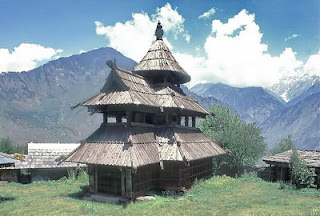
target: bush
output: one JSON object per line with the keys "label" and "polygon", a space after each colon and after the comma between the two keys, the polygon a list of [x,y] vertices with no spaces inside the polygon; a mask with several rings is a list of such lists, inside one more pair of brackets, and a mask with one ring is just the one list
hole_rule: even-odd
{"label": "bush", "polygon": [[314,182],[315,170],[312,168],[308,168],[306,164],[301,160],[300,161],[299,156],[297,151],[295,148],[292,153],[289,164],[290,172],[291,184],[297,188],[312,187],[314,187]]}

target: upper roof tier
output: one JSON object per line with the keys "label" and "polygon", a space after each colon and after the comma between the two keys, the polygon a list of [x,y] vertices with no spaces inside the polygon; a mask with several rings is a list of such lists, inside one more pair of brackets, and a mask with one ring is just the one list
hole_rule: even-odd
{"label": "upper roof tier", "polygon": [[174,84],[182,84],[190,81],[191,78],[186,72],[179,64],[174,57],[169,49],[164,42],[162,38],[163,32],[162,27],[160,23],[158,23],[157,29],[155,34],[157,39],[152,44],[148,52],[143,58],[133,69],[134,72],[154,81],[155,82],[162,82],[165,80]]}

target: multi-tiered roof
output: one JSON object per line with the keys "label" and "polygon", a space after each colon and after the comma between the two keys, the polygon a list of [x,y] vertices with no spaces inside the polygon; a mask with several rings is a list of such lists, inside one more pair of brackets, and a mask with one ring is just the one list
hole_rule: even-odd
{"label": "multi-tiered roof", "polygon": [[[183,92],[179,85],[190,81],[190,77],[178,63],[162,39],[163,31],[159,22],[156,32],[157,40],[153,42],[150,49],[141,62],[130,71],[119,68],[114,62],[108,60],[107,65],[112,69],[104,86],[98,94],[80,104],[87,107],[93,113],[98,112],[106,114],[111,113],[117,116],[117,123],[104,122],[101,127],[85,140],[79,148],[68,157],[66,161],[137,168],[145,165],[159,163],[163,161],[183,161],[187,163],[191,161],[227,153],[223,149],[194,126],[196,117],[204,117],[210,113],[194,100]],[[143,113],[142,121],[135,122],[135,117],[131,117],[137,112]],[[182,117],[186,123],[182,126],[180,122]],[[192,128],[188,122],[192,116]],[[127,121],[120,121],[123,117]]]}

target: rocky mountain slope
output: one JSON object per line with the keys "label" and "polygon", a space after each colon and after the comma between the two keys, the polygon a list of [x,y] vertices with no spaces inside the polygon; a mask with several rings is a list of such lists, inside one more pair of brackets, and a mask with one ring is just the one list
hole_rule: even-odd
{"label": "rocky mountain slope", "polygon": [[296,74],[298,75],[285,77],[276,84],[270,87],[269,90],[278,95],[287,102],[297,97],[307,90],[309,88],[315,84],[315,83],[320,81],[320,77],[316,76],[311,76],[304,74]]}
{"label": "rocky mountain slope", "polygon": [[29,141],[38,142],[76,142],[87,137],[92,131],[98,127],[102,120],[101,116],[97,115],[89,116],[86,109],[81,107],[71,111],[70,107],[92,96],[99,91],[102,87],[110,71],[105,62],[110,59],[116,59],[117,65],[126,69],[131,69],[136,63],[132,60],[127,58],[117,51],[111,48],[102,48],[85,53],[52,61],[38,68],[27,72],[17,73],[0,73],[0,137],[10,137],[15,143],[24,143]]}
{"label": "rocky mountain slope", "polygon": [[[102,122],[101,115],[97,114],[90,116],[85,108],[81,107],[71,111],[70,107],[92,96],[99,91],[102,87],[111,69],[105,65],[106,60],[115,59],[118,66],[130,70],[136,63],[132,60],[127,58],[112,48],[102,48],[82,54],[56,60],[28,72],[16,73],[0,73],[0,137],[10,137],[15,143],[24,143],[29,141],[38,142],[77,142],[91,134]],[[268,144],[272,146],[288,135],[292,135],[294,141],[299,147],[307,149],[319,149],[320,119],[320,105],[319,80],[313,79],[311,83],[300,86],[297,91],[289,90],[297,96],[286,104],[273,93],[262,88],[257,87],[237,88],[218,83],[199,84],[188,90],[185,86],[181,86],[185,92],[207,108],[211,105],[219,103],[228,105],[232,111],[239,113],[246,122],[257,122],[263,129]],[[296,95],[300,91],[301,95]]]}
{"label": "rocky mountain slope", "polygon": [[296,104],[285,109],[274,115],[267,120],[261,125],[263,129],[266,138],[266,142],[271,146],[277,144],[280,140],[288,135],[292,135],[293,141],[299,148],[306,149],[315,149],[320,150],[320,92],[313,94]]}
{"label": "rocky mountain slope", "polygon": [[215,84],[199,84],[191,88],[190,90],[204,97],[213,97],[236,110],[243,118],[247,122],[256,122],[259,124],[263,123],[264,121],[277,112],[285,107],[281,102],[267,92],[261,87],[251,87],[241,88],[233,87],[219,83]]}
{"label": "rocky mountain slope", "polygon": [[306,98],[315,93],[316,93],[320,92],[320,80],[317,80],[313,85],[301,94],[298,96],[294,98],[288,102],[288,106],[291,106],[296,104],[301,101],[302,101]]}

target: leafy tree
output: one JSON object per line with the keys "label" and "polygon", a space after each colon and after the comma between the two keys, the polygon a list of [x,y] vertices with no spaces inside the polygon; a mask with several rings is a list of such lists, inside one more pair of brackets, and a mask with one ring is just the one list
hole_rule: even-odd
{"label": "leafy tree", "polygon": [[290,150],[291,150],[296,148],[292,140],[290,135],[288,135],[288,137],[283,139],[276,145],[272,148],[270,150],[270,154],[273,155],[284,152]]}
{"label": "leafy tree", "polygon": [[310,187],[314,187],[314,182],[315,170],[312,168],[308,168],[306,164],[301,160],[300,161],[298,153],[296,149],[294,149],[290,158],[289,166],[290,170],[291,185],[292,184],[293,185],[297,188]]}
{"label": "leafy tree", "polygon": [[225,149],[229,149],[231,152],[230,156],[223,157],[222,160],[226,162],[232,168],[236,168],[240,172],[242,171],[244,166],[253,164],[262,156],[266,149],[266,145],[264,142],[264,138],[261,134],[261,129],[254,123],[244,123],[241,119],[240,115],[232,115],[229,111],[228,107],[221,105],[215,105],[209,108],[214,115],[207,116],[205,120],[201,122],[199,126],[202,131],[208,136],[215,140],[221,147]]}

